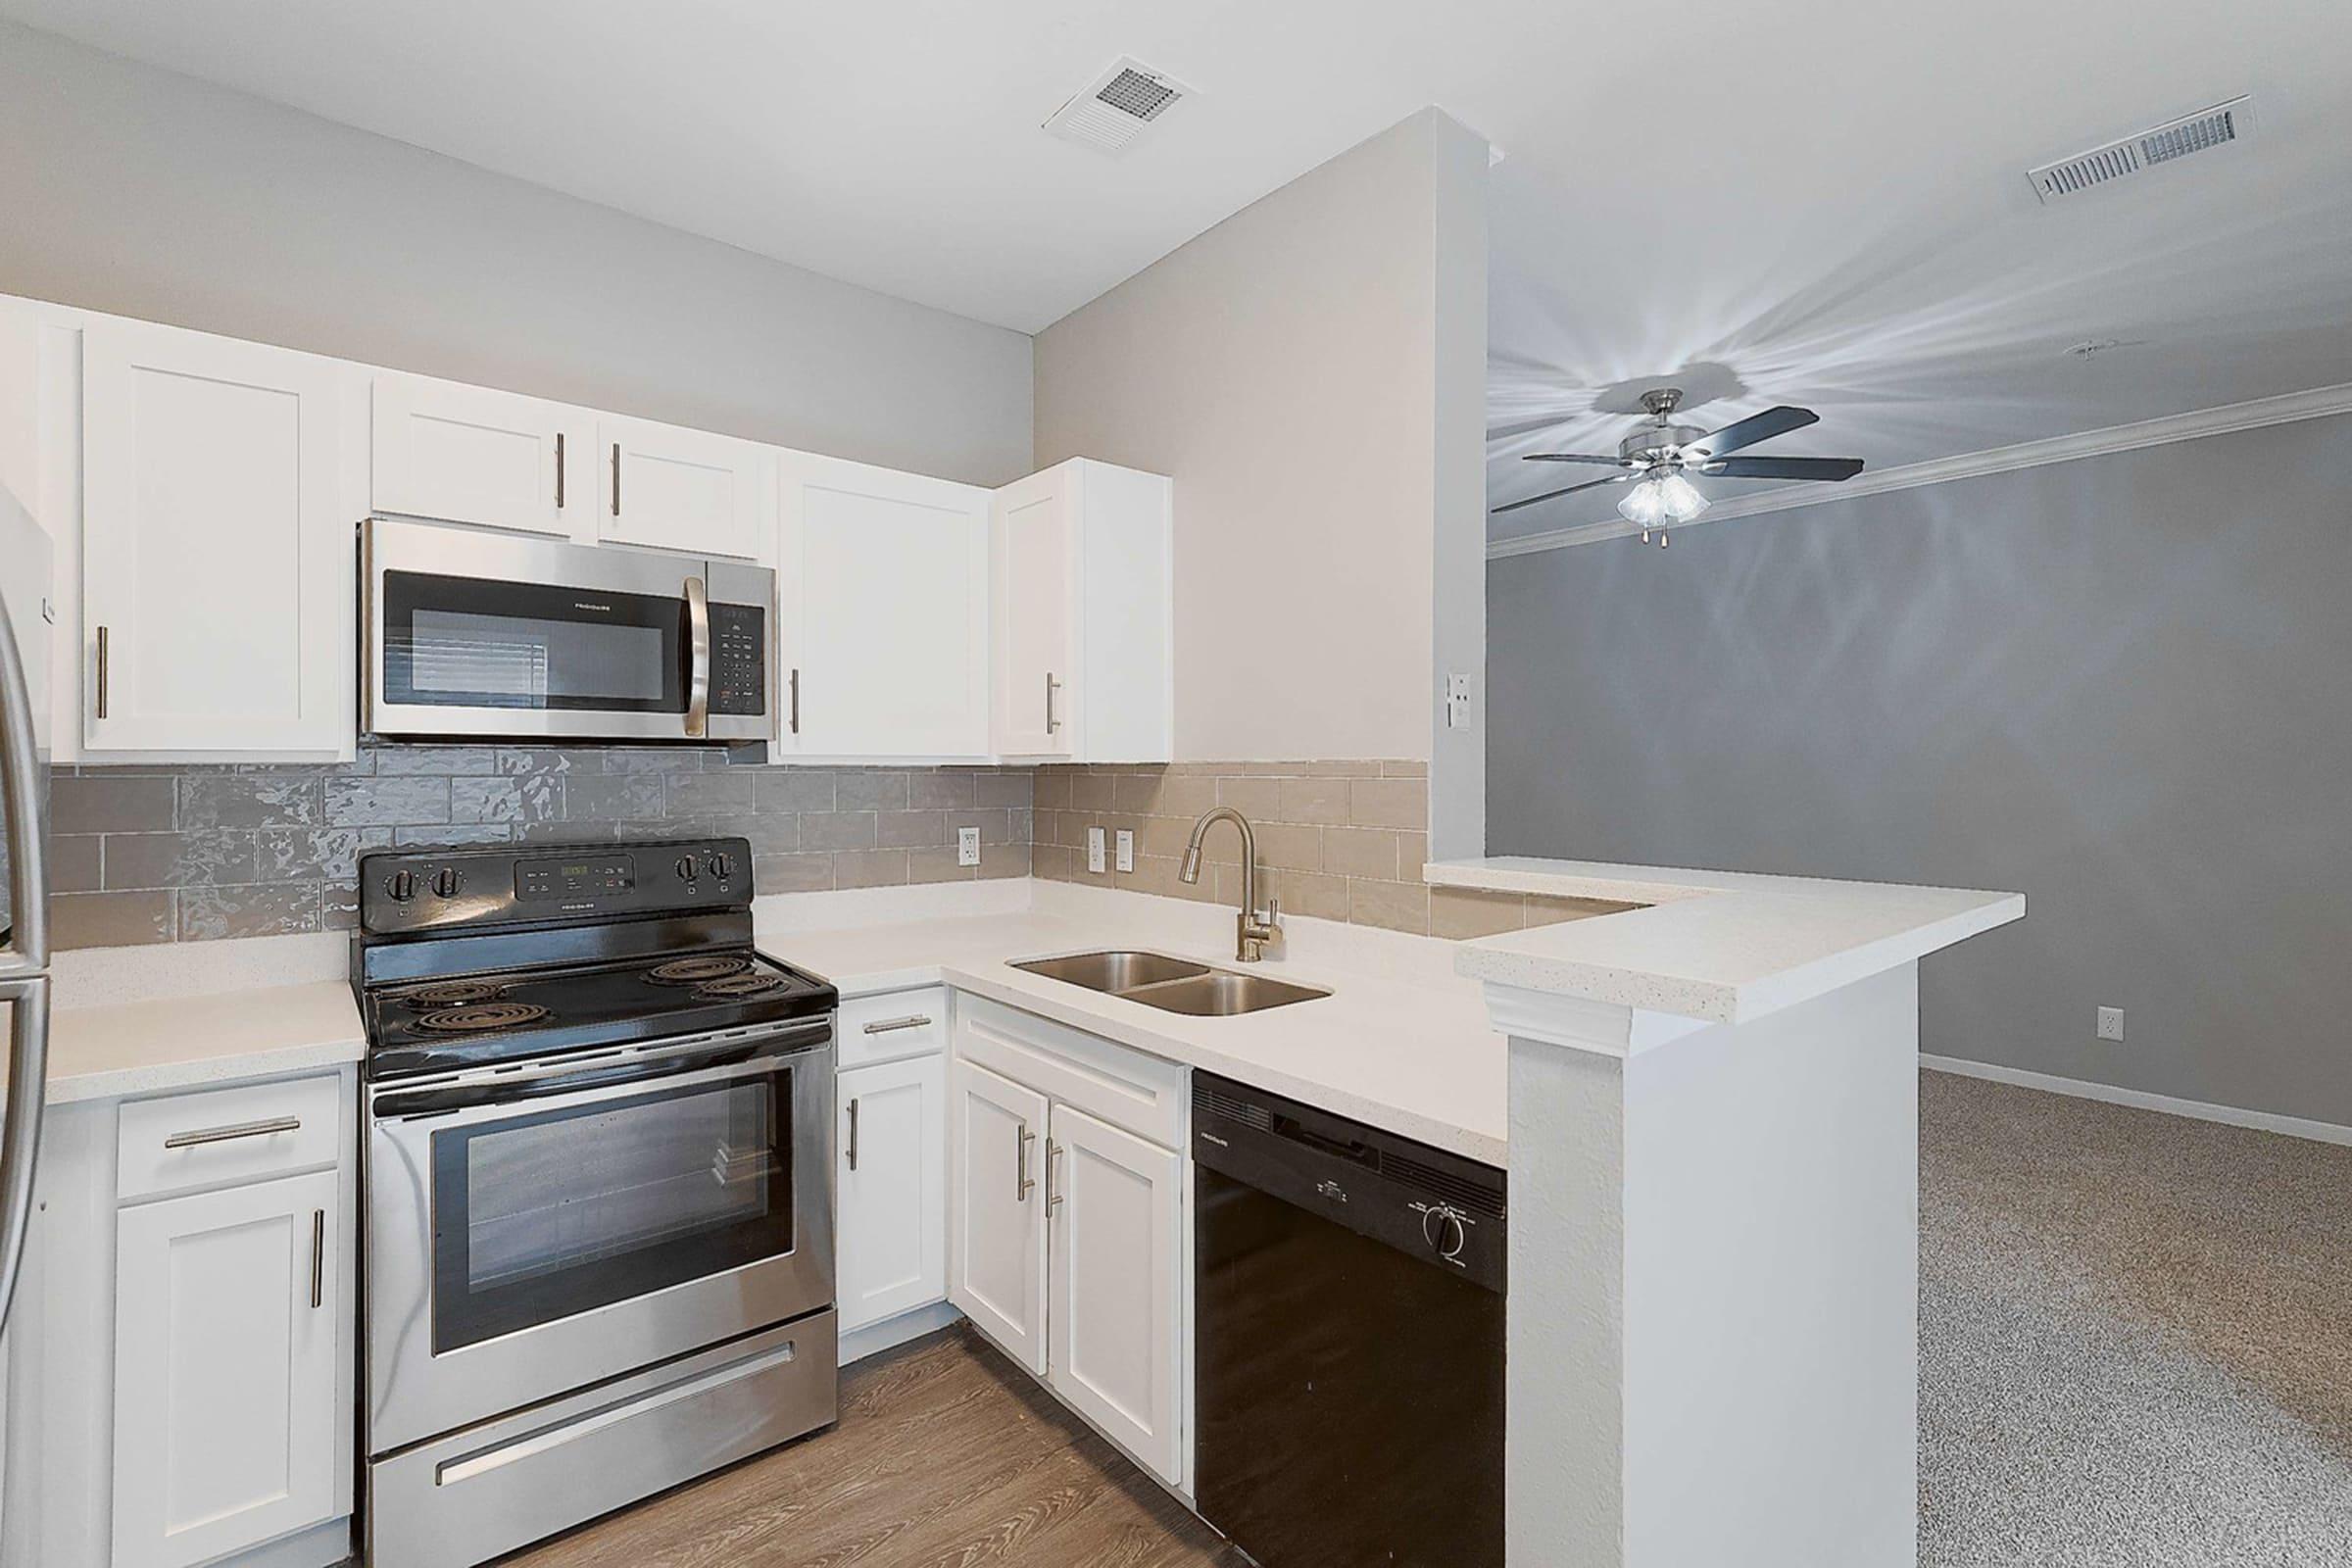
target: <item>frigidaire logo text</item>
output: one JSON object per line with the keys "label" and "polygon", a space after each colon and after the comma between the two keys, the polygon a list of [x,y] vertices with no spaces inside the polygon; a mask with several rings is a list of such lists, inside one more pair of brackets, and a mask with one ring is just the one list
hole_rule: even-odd
{"label": "frigidaire logo text", "polygon": [[581,610],[607,612],[611,612],[612,607],[609,605],[575,602],[572,607]]}

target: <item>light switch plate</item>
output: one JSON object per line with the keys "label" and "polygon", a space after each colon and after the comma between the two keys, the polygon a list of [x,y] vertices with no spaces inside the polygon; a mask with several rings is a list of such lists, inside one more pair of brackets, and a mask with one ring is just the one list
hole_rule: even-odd
{"label": "light switch plate", "polygon": [[1102,874],[1105,869],[1105,830],[1100,826],[1092,826],[1087,829],[1087,852],[1088,869],[1091,873]]}
{"label": "light switch plate", "polygon": [[1117,831],[1115,843],[1115,861],[1117,872],[1130,873],[1134,871],[1134,833],[1130,830],[1122,829]]}
{"label": "light switch plate", "polygon": [[958,826],[957,831],[957,865],[962,867],[977,866],[981,860],[980,830],[977,826]]}

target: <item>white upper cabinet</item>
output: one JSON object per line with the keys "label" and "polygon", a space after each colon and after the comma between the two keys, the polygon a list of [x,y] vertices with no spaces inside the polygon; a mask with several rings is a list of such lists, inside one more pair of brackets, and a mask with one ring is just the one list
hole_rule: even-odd
{"label": "white upper cabinet", "polygon": [[772,559],[774,532],[772,449],[731,437],[641,419],[606,415],[597,419],[599,499],[597,538],[604,541],[764,562]]}
{"label": "white upper cabinet", "polygon": [[1166,477],[1081,459],[1067,462],[998,491],[992,509],[991,577],[995,626],[994,730],[997,755],[1104,762],[1167,760],[1173,749],[1172,573],[1172,485]]}
{"label": "white upper cabinet", "polygon": [[989,491],[971,486],[796,452],[778,452],[780,662],[785,669],[781,749],[804,757],[845,760],[979,760],[989,756]]}
{"label": "white upper cabinet", "polygon": [[366,503],[358,468],[356,370],[342,362],[170,328],[93,318],[83,339],[83,742],[91,752],[347,754],[354,744],[353,639],[353,530]]}
{"label": "white upper cabinet", "polygon": [[593,541],[598,491],[593,464],[598,418],[586,411],[521,395],[394,372],[373,376],[371,497],[374,512],[478,524]]}

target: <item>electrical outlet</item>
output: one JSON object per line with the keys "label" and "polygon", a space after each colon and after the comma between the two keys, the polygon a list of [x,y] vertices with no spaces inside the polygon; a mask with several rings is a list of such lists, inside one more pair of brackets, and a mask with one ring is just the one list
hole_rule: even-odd
{"label": "electrical outlet", "polygon": [[1087,854],[1088,869],[1090,873],[1101,874],[1105,870],[1105,829],[1100,826],[1092,826],[1087,829]]}
{"label": "electrical outlet", "polygon": [[1465,673],[1448,674],[1446,691],[1446,726],[1451,729],[1467,729],[1473,725],[1472,676]]}
{"label": "electrical outlet", "polygon": [[1117,831],[1115,841],[1115,865],[1118,872],[1131,874],[1134,870],[1134,833],[1130,830],[1122,829]]}
{"label": "electrical outlet", "polygon": [[957,831],[957,864],[964,867],[977,866],[981,861],[980,829],[976,826],[958,826]]}
{"label": "electrical outlet", "polygon": [[2096,1036],[2099,1040],[2120,1043],[2125,1040],[2125,1014],[2123,1008],[2101,1005],[2096,1010]]}

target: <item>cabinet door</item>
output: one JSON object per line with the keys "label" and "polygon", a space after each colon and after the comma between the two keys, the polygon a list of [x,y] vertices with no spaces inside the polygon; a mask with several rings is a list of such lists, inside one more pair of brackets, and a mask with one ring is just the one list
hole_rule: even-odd
{"label": "cabinet door", "polygon": [[838,1078],[837,1279],[839,1329],[845,1333],[946,1298],[946,1062],[935,1055],[850,1070]]}
{"label": "cabinet door", "polygon": [[1040,1376],[1046,1368],[1046,1200],[1038,1178],[1049,1103],[1043,1096],[967,1062],[957,1061],[953,1068],[950,1300],[1010,1356]]}
{"label": "cabinet door", "polygon": [[350,1399],[336,1396],[336,1321],[347,1305],[338,1298],[335,1254],[341,1213],[338,1175],[326,1171],[122,1209],[118,1227],[113,1568],[183,1568],[335,1516],[336,1422],[351,1420]]}
{"label": "cabinet door", "polygon": [[784,744],[805,755],[846,758],[981,758],[988,755],[988,580],[990,493],[976,487],[799,453],[779,454],[779,590],[785,608],[781,628],[788,688],[797,677],[797,732],[788,724]]}
{"label": "cabinet door", "polygon": [[84,341],[84,627],[86,745],[97,751],[338,752],[352,745],[353,571],[357,486],[346,487],[341,465],[349,367],[312,356],[140,323],[93,321]]}
{"label": "cabinet door", "polygon": [[1055,1102],[1052,1111],[1048,1166],[1051,1252],[1049,1385],[1062,1399],[1091,1419],[1144,1466],[1172,1483],[1179,1482],[1182,1456],[1178,1433],[1181,1294],[1177,1268],[1182,1230],[1182,1159],[1176,1154]]}
{"label": "cabinet door", "polygon": [[1071,589],[1075,536],[1075,507],[1066,465],[997,491],[993,510],[991,565],[996,630],[995,750],[1007,756],[1065,756],[1071,754],[1076,704],[1081,698],[1074,685]]}
{"label": "cabinet door", "polygon": [[372,379],[371,499],[373,511],[570,537],[595,512],[597,493],[592,466],[596,427],[593,416],[569,407],[514,394],[385,371]]}
{"label": "cabinet door", "polygon": [[769,450],[752,442],[656,422],[606,416],[599,418],[599,537],[605,541],[657,547],[688,553],[768,561],[773,553],[773,495]]}

